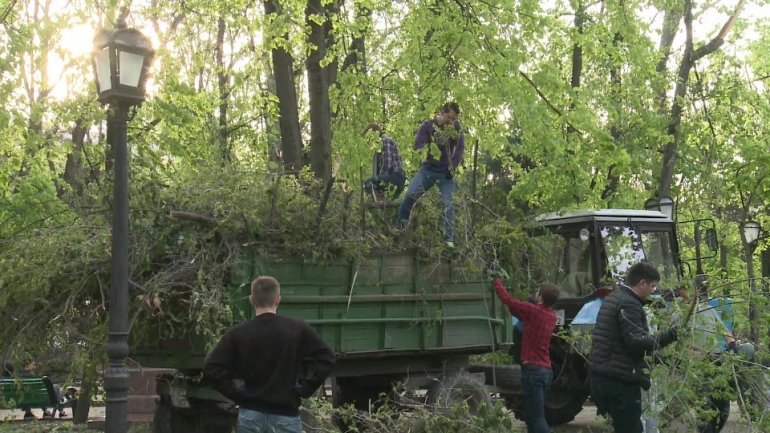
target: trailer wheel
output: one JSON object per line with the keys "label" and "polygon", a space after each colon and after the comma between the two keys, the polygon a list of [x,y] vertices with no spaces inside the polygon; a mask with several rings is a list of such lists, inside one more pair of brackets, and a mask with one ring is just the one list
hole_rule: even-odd
{"label": "trailer wheel", "polygon": [[479,367],[478,369],[485,374],[485,382],[488,384],[494,384],[499,386],[516,388],[520,388],[521,384],[521,367],[518,365],[500,365],[492,366],[487,365]]}
{"label": "trailer wheel", "polygon": [[171,403],[169,396],[161,394],[156,409],[153,419],[153,433],[191,433],[200,431],[198,424],[196,422],[196,417],[190,414],[186,414],[183,410],[175,409]]}
{"label": "trailer wheel", "polygon": [[460,372],[443,380],[437,380],[428,388],[426,403],[440,411],[451,407],[456,404],[467,403],[471,414],[476,414],[482,406],[491,407],[491,398],[483,382],[476,378],[465,372]]}

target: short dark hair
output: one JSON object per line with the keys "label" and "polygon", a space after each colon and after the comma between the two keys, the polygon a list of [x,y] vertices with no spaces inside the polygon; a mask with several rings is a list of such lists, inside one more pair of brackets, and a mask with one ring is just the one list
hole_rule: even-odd
{"label": "short dark hair", "polygon": [[560,289],[556,286],[552,284],[548,283],[543,283],[540,287],[539,292],[545,306],[552,306],[558,299],[560,295]]}
{"label": "short dark hair", "polygon": [[259,276],[251,282],[251,296],[255,307],[269,307],[275,305],[279,295],[280,295],[280,285],[274,277],[268,276]]}
{"label": "short dark hair", "polygon": [[450,110],[455,112],[458,115],[460,115],[460,108],[457,102],[453,101],[449,101],[451,102],[447,102],[441,107],[441,111],[447,114]]}
{"label": "short dark hair", "polygon": [[646,280],[649,282],[656,282],[660,281],[660,273],[655,267],[648,263],[644,262],[639,262],[630,267],[626,275],[626,279],[625,281],[627,285],[632,287],[637,285],[642,280]]}

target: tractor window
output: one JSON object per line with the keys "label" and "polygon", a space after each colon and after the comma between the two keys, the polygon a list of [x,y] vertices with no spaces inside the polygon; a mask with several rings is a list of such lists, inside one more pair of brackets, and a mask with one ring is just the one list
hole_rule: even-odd
{"label": "tractor window", "polygon": [[661,276],[660,289],[672,289],[678,286],[678,276],[672,252],[671,234],[668,231],[642,232],[642,241],[646,255],[647,262],[655,266],[659,271]]}
{"label": "tractor window", "polygon": [[639,234],[637,229],[629,226],[620,226],[606,225],[601,228],[601,234],[607,258],[607,275],[614,280],[621,280],[630,266],[639,261],[644,260],[656,267],[661,275],[661,288],[677,287],[677,274],[672,251],[672,246],[670,233],[666,231],[652,231]]}
{"label": "tractor window", "polygon": [[532,263],[538,271],[536,275],[540,278],[540,282],[550,282],[560,287],[562,297],[581,297],[592,292],[594,288],[592,280],[591,265],[592,252],[590,241],[580,239],[579,233],[572,233],[548,234],[534,238],[534,250],[532,256]]}
{"label": "tractor window", "polygon": [[630,266],[646,258],[642,246],[642,242],[634,228],[626,226],[620,226],[604,225],[600,231],[607,259],[607,266],[606,273],[615,281],[622,279]]}

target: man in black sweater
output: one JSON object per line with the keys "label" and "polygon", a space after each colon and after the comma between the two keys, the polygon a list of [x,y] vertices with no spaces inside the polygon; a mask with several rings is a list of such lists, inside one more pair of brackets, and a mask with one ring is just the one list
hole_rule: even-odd
{"label": "man in black sweater", "polygon": [[642,306],[643,302],[654,290],[660,279],[660,275],[656,268],[649,264],[641,262],[630,267],[624,282],[617,285],[601,306],[593,332],[590,365],[590,382],[591,394],[599,413],[605,413],[610,415],[615,433],[643,433],[641,418],[641,388],[648,390],[651,384],[645,356],[676,341],[677,334],[674,327],[658,335],[651,335]]}
{"label": "man in black sweater", "polygon": [[[310,397],[323,383],[332,370],[335,360],[334,353],[312,328],[303,321],[276,315],[280,299],[280,285],[274,277],[260,276],[252,282],[249,300],[255,311],[257,317],[233,327],[225,334],[206,360],[203,371],[204,377],[212,387],[239,405],[238,433],[266,431],[280,431],[301,433],[302,429],[299,414],[300,399]],[[308,361],[312,376],[303,378],[303,371]]]}

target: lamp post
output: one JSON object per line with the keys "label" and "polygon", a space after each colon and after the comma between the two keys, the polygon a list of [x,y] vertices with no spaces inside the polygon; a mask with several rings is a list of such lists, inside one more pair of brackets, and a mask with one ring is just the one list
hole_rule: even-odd
{"label": "lamp post", "polygon": [[127,28],[122,19],[114,32],[99,30],[94,39],[94,49],[92,57],[99,101],[110,106],[108,122],[108,140],[114,151],[114,191],[112,224],[111,279],[109,306],[109,321],[107,351],[109,363],[104,375],[104,386],[106,394],[106,421],[105,432],[110,433],[126,433],[127,427],[128,372],[124,364],[129,351],[128,340],[128,272],[129,236],[127,124],[129,107],[142,103],[145,97],[145,88],[149,67],[154,54],[149,40],[137,30]]}
{"label": "lamp post", "polygon": [[758,314],[756,303],[753,296],[756,292],[756,286],[754,274],[754,262],[753,253],[760,239],[761,226],[756,221],[747,221],[742,224],[741,230],[743,241],[745,258],[750,289],[749,307],[750,337],[754,342],[758,342],[758,330],[756,325]]}

